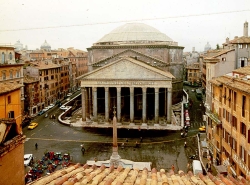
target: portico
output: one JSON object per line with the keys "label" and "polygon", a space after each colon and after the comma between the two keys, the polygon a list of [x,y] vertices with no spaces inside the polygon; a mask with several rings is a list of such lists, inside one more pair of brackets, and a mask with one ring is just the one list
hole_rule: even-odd
{"label": "portico", "polygon": [[82,90],[82,120],[85,121],[91,117],[93,122],[98,122],[98,115],[103,115],[104,121],[107,124],[112,118],[112,107],[117,107],[117,123],[122,124],[128,121],[132,124],[139,121],[139,123],[143,124],[148,122],[148,120],[152,120],[154,124],[159,124],[159,116],[166,117],[166,122],[171,124],[172,90],[172,79],[174,76],[168,72],[160,70],[130,57],[126,57],[99,68],[96,70],[88,73],[80,78]]}

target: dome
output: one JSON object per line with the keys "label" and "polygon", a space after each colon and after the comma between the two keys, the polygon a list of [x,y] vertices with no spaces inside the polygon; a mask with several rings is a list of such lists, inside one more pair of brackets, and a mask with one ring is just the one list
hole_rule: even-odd
{"label": "dome", "polygon": [[46,40],[45,41],[41,46],[40,48],[46,50],[51,50],[51,46],[48,44]]}
{"label": "dome", "polygon": [[108,43],[112,42],[123,43],[137,43],[156,42],[172,42],[173,40],[163,33],[162,33],[156,29],[148,25],[141,23],[128,23],[126,24],[121,26],[115,29],[100,39],[97,43]]}
{"label": "dome", "polygon": [[207,44],[205,46],[204,51],[206,51],[211,50],[211,46],[208,41]]}
{"label": "dome", "polygon": [[20,41],[19,39],[14,45],[16,51],[19,51],[23,49],[23,45]]}

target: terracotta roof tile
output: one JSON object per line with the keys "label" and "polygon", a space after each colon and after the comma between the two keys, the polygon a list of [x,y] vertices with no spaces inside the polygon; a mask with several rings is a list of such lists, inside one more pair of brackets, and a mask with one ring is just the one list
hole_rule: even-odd
{"label": "terracotta roof tile", "polygon": [[0,82],[0,94],[7,93],[18,89],[22,87],[24,85],[15,82],[11,83],[12,82]]}
{"label": "terracotta roof tile", "polygon": [[241,43],[239,44],[246,43],[250,43],[250,37],[249,37],[241,36],[243,37],[239,37],[230,41],[229,42],[229,43],[236,44]]}
{"label": "terracotta roof tile", "polygon": [[133,185],[131,184],[145,185],[149,184],[154,185],[164,184],[169,185],[191,185],[195,184],[204,185],[238,185],[250,183],[250,181],[248,181],[242,177],[239,177],[236,179],[231,176],[225,177],[221,175],[215,176],[211,174],[204,175],[200,173],[197,175],[193,175],[191,171],[187,173],[180,171],[175,174],[171,169],[168,173],[162,168],[159,172],[155,168],[149,171],[145,168],[142,170],[126,168],[121,167],[115,168],[112,166],[108,168],[103,165],[99,167],[95,165],[92,166],[76,164],[67,168],[59,170],[51,174],[41,178],[35,181],[30,183],[30,185],[57,185],[61,184],[66,185],[77,185],[88,184],[109,185],[113,184],[120,185]]}

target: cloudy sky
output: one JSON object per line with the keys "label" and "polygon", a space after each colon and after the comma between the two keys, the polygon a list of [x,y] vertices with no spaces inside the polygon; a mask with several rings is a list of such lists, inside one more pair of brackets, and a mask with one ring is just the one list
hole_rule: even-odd
{"label": "cloudy sky", "polygon": [[214,49],[218,43],[220,45],[225,42],[226,37],[232,39],[236,36],[243,36],[243,23],[248,20],[250,28],[250,0],[175,0],[173,1],[165,0],[71,0],[0,0],[0,44],[14,44],[19,40],[23,44],[28,46],[28,49],[34,49],[39,48],[46,39],[53,49],[73,47],[78,49],[85,50],[115,28],[129,22],[141,22],[154,27],[174,40],[181,46],[185,47],[184,51],[191,51],[193,46],[198,51],[203,51],[207,41]]}

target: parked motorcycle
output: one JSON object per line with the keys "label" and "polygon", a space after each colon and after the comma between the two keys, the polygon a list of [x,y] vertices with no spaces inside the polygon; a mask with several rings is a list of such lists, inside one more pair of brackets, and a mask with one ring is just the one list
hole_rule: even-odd
{"label": "parked motorcycle", "polygon": [[187,136],[187,132],[181,132],[181,137],[183,138]]}

